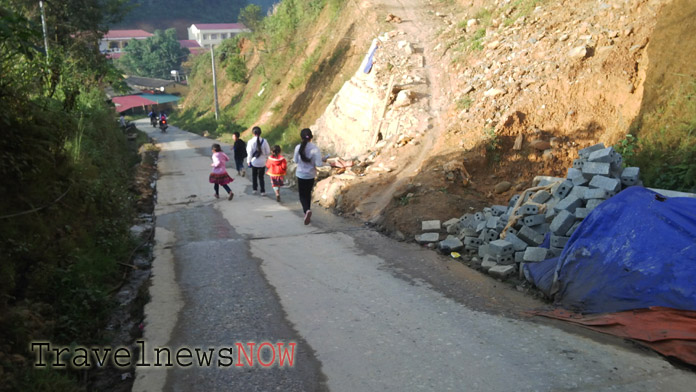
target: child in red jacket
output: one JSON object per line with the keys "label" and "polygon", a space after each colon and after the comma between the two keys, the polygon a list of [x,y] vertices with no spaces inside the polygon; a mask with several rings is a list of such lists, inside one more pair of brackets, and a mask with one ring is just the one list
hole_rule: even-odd
{"label": "child in red jacket", "polygon": [[275,145],[271,150],[271,154],[266,163],[266,167],[268,168],[267,174],[271,179],[273,189],[276,195],[277,202],[280,202],[280,195],[279,191],[280,187],[284,185],[284,177],[287,171],[287,161],[281,154],[281,148],[279,145]]}

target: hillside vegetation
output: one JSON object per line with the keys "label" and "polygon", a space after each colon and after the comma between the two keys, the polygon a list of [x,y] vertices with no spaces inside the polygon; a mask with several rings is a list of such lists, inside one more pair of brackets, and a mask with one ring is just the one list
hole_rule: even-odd
{"label": "hillside vegetation", "polygon": [[88,346],[104,342],[103,326],[113,304],[108,292],[118,284],[122,275],[118,262],[127,261],[133,246],[128,229],[134,214],[134,201],[130,189],[133,166],[139,157],[117,125],[114,109],[108,105],[102,88],[110,82],[118,84],[118,77],[96,48],[96,37],[104,32],[114,14],[103,14],[101,7],[118,2],[65,1],[48,3],[46,12],[49,35],[49,53],[45,54],[37,2],[3,1],[1,5],[0,38],[0,99],[3,136],[0,140],[0,194],[0,332],[0,391],[73,391],[82,388],[79,379],[71,372],[33,367],[34,353],[30,352],[30,342],[39,340],[61,345],[80,344]]}
{"label": "hillside vegetation", "polygon": [[345,68],[355,68],[361,59],[353,53],[355,43],[350,35],[354,30],[353,24],[341,21],[347,2],[339,0],[314,0],[309,2],[297,1],[282,1],[274,14],[265,18],[260,29],[252,34],[241,35],[225,42],[216,49],[217,74],[221,115],[219,121],[215,121],[213,100],[211,59],[209,53],[196,57],[191,64],[190,82],[193,91],[186,97],[183,111],[175,114],[172,120],[186,129],[199,132],[206,132],[225,141],[231,141],[231,132],[245,130],[256,124],[263,126],[265,136],[273,143],[279,143],[287,147],[297,141],[300,127],[316,119],[333,95],[350,74],[341,74]]}
{"label": "hillside vegetation", "polygon": [[[466,210],[475,201],[506,202],[510,194],[491,192],[498,181],[509,180],[513,185],[510,192],[528,186],[535,175],[564,175],[579,148],[602,142],[622,152],[627,165],[640,165],[645,186],[688,191],[696,190],[695,88],[693,19],[696,3],[686,0],[611,1],[598,7],[595,1],[494,0],[362,1],[319,0],[311,2],[284,1],[255,34],[229,41],[216,51],[222,119],[214,121],[210,56],[201,56],[192,63],[191,93],[175,120],[183,127],[228,141],[230,132],[260,125],[271,141],[289,147],[297,141],[297,129],[316,123],[324,148],[348,152],[362,165],[380,168],[335,187],[341,195],[332,207],[368,218],[382,214],[388,203],[393,229],[414,226],[418,218],[448,218]],[[382,38],[371,75],[358,77],[357,70],[372,40]],[[392,103],[397,91],[411,88],[414,103],[400,108]],[[414,196],[410,203],[382,198],[385,192],[399,194],[408,188]],[[546,152],[529,146],[536,139],[554,143]],[[392,99],[385,101],[385,92],[391,76],[396,76]],[[365,103],[367,113],[348,113],[355,102]],[[352,76],[349,95],[335,95]],[[390,13],[402,18],[401,23],[384,19]],[[516,138],[524,141],[521,150],[512,150]],[[399,222],[399,209],[409,223]],[[380,120],[382,102],[388,103]],[[368,129],[355,127],[368,122]]]}

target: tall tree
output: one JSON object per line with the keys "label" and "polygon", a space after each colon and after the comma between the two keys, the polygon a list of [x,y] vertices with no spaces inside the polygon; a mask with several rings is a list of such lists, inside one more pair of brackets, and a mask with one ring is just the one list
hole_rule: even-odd
{"label": "tall tree", "polygon": [[156,30],[154,35],[144,40],[131,40],[128,45],[124,50],[125,54],[120,58],[117,64],[129,73],[140,76],[159,78],[169,78],[171,70],[177,70],[185,59],[189,53],[188,49],[181,47],[180,43],[178,42],[175,29],[168,29],[164,31]]}
{"label": "tall tree", "polygon": [[262,21],[263,17],[261,7],[255,4],[250,4],[239,11],[238,21],[244,24],[248,28],[255,32],[260,28]]}

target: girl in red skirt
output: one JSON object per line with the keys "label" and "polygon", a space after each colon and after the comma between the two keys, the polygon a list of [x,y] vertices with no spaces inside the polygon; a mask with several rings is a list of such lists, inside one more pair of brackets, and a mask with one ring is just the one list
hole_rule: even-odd
{"label": "girl in red skirt", "polygon": [[284,184],[284,176],[286,175],[287,167],[287,161],[281,154],[281,148],[279,145],[275,145],[271,150],[271,154],[266,163],[266,167],[268,168],[267,175],[271,178],[272,186],[276,195],[277,202],[281,202],[279,190]]}
{"label": "girl in red skirt", "polygon": [[214,184],[215,198],[219,198],[219,186],[222,185],[229,195],[227,200],[233,200],[234,195],[230,188],[227,184],[231,183],[233,180],[228,174],[225,167],[230,158],[226,154],[221,151],[221,146],[218,144],[212,144],[212,159],[213,163],[210,165],[214,168],[209,176],[209,182]]}

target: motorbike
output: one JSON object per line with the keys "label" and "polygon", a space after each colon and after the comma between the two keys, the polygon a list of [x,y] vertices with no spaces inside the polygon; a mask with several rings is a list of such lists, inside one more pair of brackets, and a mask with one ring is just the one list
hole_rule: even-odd
{"label": "motorbike", "polygon": [[160,119],[159,123],[159,127],[161,131],[161,132],[165,133],[168,127],[167,120],[165,119]]}
{"label": "motorbike", "polygon": [[133,123],[129,121],[128,120],[125,127],[122,127],[125,132],[132,132],[136,130],[136,125]]}

